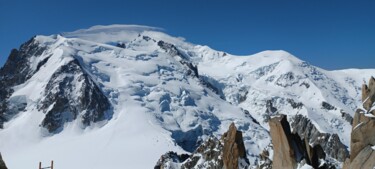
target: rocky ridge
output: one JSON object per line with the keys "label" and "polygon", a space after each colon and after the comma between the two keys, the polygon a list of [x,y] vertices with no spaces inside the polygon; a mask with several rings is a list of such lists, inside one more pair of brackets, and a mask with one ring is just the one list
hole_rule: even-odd
{"label": "rocky ridge", "polygon": [[320,145],[328,156],[341,162],[342,162],[346,161],[344,160],[349,157],[349,151],[347,150],[347,146],[344,145],[337,134],[323,133],[320,132],[316,127],[309,119],[302,115],[297,115],[293,117],[291,124],[293,133],[297,133],[302,139],[306,139],[310,145],[314,146],[316,145]]}
{"label": "rocky ridge", "polygon": [[[211,139],[210,146],[201,149],[219,149],[225,142],[219,139],[231,122],[235,122],[242,135],[247,157],[252,165],[271,165],[273,154],[268,122],[272,116],[282,113],[287,115],[292,125],[292,134],[296,133],[302,139],[308,138],[307,142],[313,146],[320,145],[326,154],[326,158],[331,158],[339,162],[348,157],[347,151],[350,141],[351,118],[360,102],[360,88],[363,77],[367,77],[375,71],[355,69],[334,71],[326,71],[302,61],[285,51],[265,51],[251,56],[239,57],[223,52],[216,51],[206,46],[195,45],[156,31],[140,30],[135,32],[123,30],[123,26],[114,26],[100,26],[100,30],[95,29],[88,35],[71,37],[64,35],[36,36],[17,50],[13,50],[5,66],[0,71],[0,85],[5,87],[0,89],[0,127],[1,151],[7,158],[7,166],[14,168],[24,168],[40,157],[34,155],[28,162],[20,163],[16,159],[41,151],[34,147],[41,147],[55,155],[57,160],[67,158],[60,155],[62,150],[53,146],[55,142],[61,142],[68,136],[78,134],[77,141],[63,141],[70,148],[72,161],[79,159],[80,168],[92,168],[92,160],[100,160],[109,165],[118,166],[123,161],[111,162],[118,156],[114,154],[110,156],[101,153],[95,156],[87,153],[88,142],[95,143],[94,152],[105,150],[128,156],[125,163],[148,168],[154,166],[153,162],[168,150],[193,153],[211,135],[222,143],[217,145],[215,139]],[[131,151],[127,146],[132,145],[128,136],[136,140],[142,140],[144,146]],[[133,135],[131,128],[137,128],[148,135]],[[174,161],[185,161],[183,157],[168,154]],[[138,152],[147,152],[148,156],[137,157]],[[111,131],[120,131],[116,137],[112,137]],[[142,159],[149,163],[138,163],[136,159]],[[113,144],[107,145],[102,139],[107,139]],[[73,168],[66,163],[63,168]],[[13,139],[21,135],[23,139]],[[16,145],[25,145],[24,149]],[[119,35],[117,31],[125,33]],[[128,33],[135,33],[131,37]]]}
{"label": "rocky ridge", "polygon": [[8,59],[5,64],[0,70],[0,123],[0,129],[3,128],[3,123],[9,120],[16,115],[19,111],[23,111],[26,106],[26,101],[19,102],[15,104],[10,103],[9,98],[13,93],[14,91],[13,87],[23,83],[31,77],[33,73],[43,65],[43,61],[39,63],[37,67],[33,68],[30,64],[30,60],[34,57],[38,57],[46,50],[46,46],[39,46],[39,43],[33,38],[28,41],[20,46],[19,50],[13,49],[10,54]]}
{"label": "rocky ridge", "polygon": [[[37,100],[37,109],[46,114],[41,124],[46,129],[51,133],[57,133],[63,130],[63,125],[76,119],[80,119],[82,126],[86,127],[93,123],[105,120],[109,120],[113,115],[111,104],[103,92],[89,74],[80,63],[78,59],[70,56],[70,60],[65,65],[61,65],[52,75],[41,94],[43,98]],[[55,53],[49,49],[50,47],[40,43],[37,37],[34,37],[22,45],[19,50],[13,49],[8,60],[0,70],[0,104],[0,128],[3,128],[3,123],[8,121],[21,112],[26,111],[29,99],[22,95],[14,95],[14,89],[19,85],[30,83],[28,80],[37,74],[39,70],[44,69],[49,60]]]}
{"label": "rocky ridge", "polygon": [[169,152],[161,156],[156,165],[154,169],[175,169],[179,168],[184,169],[189,169],[193,168],[197,169],[201,169],[205,168],[210,169],[220,169],[245,168],[249,167],[249,162],[246,156],[246,150],[243,141],[242,132],[238,130],[233,122],[229,127],[228,131],[222,135],[220,140],[215,137],[210,137],[205,141],[187,158],[186,154],[179,155],[174,152]]}
{"label": "rocky ridge", "polygon": [[7,168],[4,161],[3,160],[1,154],[0,155],[0,169],[7,169]]}
{"label": "rocky ridge", "polygon": [[359,108],[355,113],[353,121],[353,126],[351,135],[350,156],[345,162],[343,166],[344,169],[366,169],[375,167],[375,131],[375,103],[374,105],[375,99],[375,81],[374,77],[371,77],[368,85],[363,84],[362,89],[362,93],[363,109]]}
{"label": "rocky ridge", "polygon": [[291,132],[289,123],[285,115],[280,115],[270,119],[269,123],[274,155],[272,161],[272,169],[295,169],[300,167],[306,165],[306,164],[318,169],[325,169],[332,168],[331,164],[328,164],[326,158],[326,154],[323,149],[320,145],[311,146],[306,137],[305,139],[301,139],[298,134]]}

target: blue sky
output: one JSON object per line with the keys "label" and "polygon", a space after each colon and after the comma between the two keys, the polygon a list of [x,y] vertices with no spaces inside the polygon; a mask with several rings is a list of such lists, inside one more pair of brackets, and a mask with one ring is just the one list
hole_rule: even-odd
{"label": "blue sky", "polygon": [[176,36],[180,36],[193,43],[207,45],[217,50],[225,51],[233,54],[242,55],[254,54],[263,50],[285,50],[314,65],[327,69],[360,68],[375,68],[375,0],[358,0],[354,1],[338,0],[198,0],[136,0],[132,1],[122,0],[66,0],[62,1],[52,0],[0,0],[0,67],[4,64],[12,48],[18,48],[20,44],[38,34],[46,35],[86,28],[95,25],[122,24],[138,24],[164,28],[166,33]]}

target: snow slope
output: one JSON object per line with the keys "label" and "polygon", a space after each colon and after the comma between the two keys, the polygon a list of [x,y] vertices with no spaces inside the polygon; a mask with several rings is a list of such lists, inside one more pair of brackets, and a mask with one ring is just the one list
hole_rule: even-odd
{"label": "snow slope", "polygon": [[[271,116],[278,113],[288,114],[290,118],[297,114],[302,114],[311,119],[322,132],[337,133],[345,144],[349,146],[349,132],[352,125],[341,117],[341,110],[351,115],[360,103],[360,87],[363,80],[375,74],[375,70],[361,70],[355,69],[328,71],[315,67],[299,59],[284,51],[265,51],[249,56],[237,56],[214,50],[208,47],[189,43],[180,38],[173,37],[161,32],[159,28],[133,25],[113,25],[109,26],[97,26],[60,35],[42,36],[34,37],[38,44],[47,48],[41,56],[33,57],[30,61],[31,67],[36,71],[40,60],[50,56],[47,62],[24,83],[13,88],[14,92],[10,98],[16,101],[22,98],[27,104],[25,111],[20,112],[0,129],[0,150],[9,168],[35,168],[41,160],[45,164],[54,159],[56,168],[152,168],[160,156],[168,151],[176,151],[180,153],[193,150],[197,143],[211,135],[218,137],[225,132],[231,122],[235,122],[238,129],[244,132],[244,141],[251,164],[255,164],[259,153],[270,143],[267,120]],[[78,120],[65,123],[61,133],[52,134],[40,125],[46,115],[36,107],[46,97],[45,88],[53,73],[71,60],[78,60],[80,65],[105,95],[113,107],[113,117],[109,120],[98,122],[86,127]],[[326,102],[337,108],[329,110],[322,108],[322,102]],[[196,64],[199,76],[191,72]],[[290,100],[301,105],[294,109]]]}

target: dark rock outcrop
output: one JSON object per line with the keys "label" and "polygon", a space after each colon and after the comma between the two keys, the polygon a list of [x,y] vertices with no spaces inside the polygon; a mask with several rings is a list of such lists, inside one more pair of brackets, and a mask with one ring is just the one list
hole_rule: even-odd
{"label": "dark rock outcrop", "polygon": [[313,146],[320,145],[323,149],[326,154],[331,157],[338,160],[339,161],[344,162],[347,157],[348,159],[349,155],[349,151],[348,151],[346,146],[340,141],[340,139],[337,134],[321,133],[319,131],[310,120],[302,115],[296,115],[293,119],[291,126],[293,126],[293,132],[298,134],[301,138],[306,139],[307,139],[309,143]]}
{"label": "dark rock outcrop", "polygon": [[[45,97],[38,103],[38,110],[43,111],[46,115],[41,125],[46,128],[52,133],[59,132],[62,128],[65,122],[71,121],[79,117],[85,126],[90,125],[90,123],[97,122],[102,120],[111,118],[111,105],[107,98],[91,78],[84,70],[76,59],[60,67],[52,76],[44,90]],[[5,64],[0,70],[0,128],[2,128],[4,122],[8,121],[20,112],[24,111],[27,106],[27,99],[23,96],[18,96],[10,97],[13,93],[13,87],[24,83],[28,80],[46,64],[50,57],[42,54],[49,48],[39,43],[36,37],[21,45],[19,50],[13,49]]]}
{"label": "dark rock outcrop", "polygon": [[264,120],[263,122],[269,122],[269,121],[271,117],[272,116],[278,114],[278,112],[277,108],[273,106],[272,100],[267,100],[266,103],[266,110],[264,114],[262,115]]}
{"label": "dark rock outcrop", "polygon": [[335,110],[338,109],[327,102],[323,101],[321,105],[323,109],[330,110]]}
{"label": "dark rock outcrop", "polygon": [[[181,167],[182,169],[199,168],[219,169],[223,168],[224,163],[223,165],[222,155],[223,147],[222,143],[218,139],[214,137],[210,137],[210,138],[200,145],[192,155],[183,163]],[[198,161],[203,159],[204,163],[198,163]]]}
{"label": "dark rock outcrop", "polygon": [[187,155],[182,156],[177,154],[173,152],[169,152],[161,156],[156,165],[154,169],[173,169],[177,168],[186,169],[196,168],[201,169],[230,169],[245,168],[249,166],[248,160],[246,156],[246,152],[241,132],[237,130],[237,129],[233,122],[230,126],[228,131],[224,134],[220,140],[215,137],[210,137],[199,146],[188,158],[183,158]]}
{"label": "dark rock outcrop", "polygon": [[121,42],[120,42],[116,44],[116,47],[125,48],[126,48],[126,47],[125,43]]}
{"label": "dark rock outcrop", "polygon": [[77,60],[74,60],[59,68],[52,76],[45,89],[46,96],[39,105],[38,109],[45,112],[46,116],[42,122],[42,126],[48,129],[49,132],[60,132],[65,122],[70,122],[80,116],[82,123],[86,126],[99,121],[109,119],[111,118],[112,114],[110,110],[111,106],[107,98],[98,87],[84,71]]}
{"label": "dark rock outcrop", "polygon": [[27,81],[33,74],[35,70],[31,68],[29,60],[32,56],[37,57],[41,55],[46,49],[46,47],[40,46],[38,42],[33,38],[28,41],[20,46],[19,50],[15,49],[12,50],[8,58],[8,59],[4,65],[0,70],[0,128],[3,128],[3,123],[11,119],[11,118],[22,110],[13,111],[9,109],[9,103],[8,99],[12,94],[14,92],[12,88],[17,85],[21,84]]}
{"label": "dark rock outcrop", "polygon": [[296,102],[292,99],[288,98],[287,101],[292,107],[294,109],[301,109],[303,107],[303,103],[301,102]]}
{"label": "dark rock outcrop", "polygon": [[293,169],[297,168],[299,164],[307,164],[315,168],[323,169],[332,167],[329,163],[322,163],[322,161],[326,161],[326,155],[323,149],[320,145],[310,146],[310,145],[307,139],[301,139],[298,134],[291,132],[289,124],[285,115],[281,115],[274,117],[269,121],[271,138],[272,140],[274,153],[272,163],[272,169]]}
{"label": "dark rock outcrop", "polygon": [[342,116],[343,120],[344,119],[351,124],[353,123],[353,117],[349,114],[342,110],[340,110],[340,112]]}
{"label": "dark rock outcrop", "polygon": [[272,162],[269,151],[265,149],[259,156],[259,160],[258,164],[257,169],[272,169]]}
{"label": "dark rock outcrop", "polygon": [[0,169],[7,169],[7,168],[4,161],[3,160],[1,154],[0,155]]}
{"label": "dark rock outcrop", "polygon": [[183,154],[179,155],[175,152],[170,151],[163,155],[161,157],[158,161],[154,169],[164,169],[169,168],[164,164],[169,163],[180,163],[186,160],[189,156],[188,154]]}
{"label": "dark rock outcrop", "polygon": [[189,62],[189,57],[187,56],[178,49],[175,45],[162,41],[158,41],[158,46],[169,54],[174,57],[174,56],[178,56],[180,58],[179,61],[181,64],[188,68],[186,74],[188,75],[192,75],[198,78],[199,78],[198,69],[196,65],[194,65],[190,60]]}
{"label": "dark rock outcrop", "polygon": [[374,108],[375,96],[375,80],[372,76],[370,80],[368,87],[365,83],[362,87],[362,93],[363,109],[358,109],[355,113],[352,128],[350,150],[351,150],[350,159],[346,160],[344,164],[343,168],[350,169],[360,169],[375,168],[375,151],[374,147],[375,143],[375,112]]}

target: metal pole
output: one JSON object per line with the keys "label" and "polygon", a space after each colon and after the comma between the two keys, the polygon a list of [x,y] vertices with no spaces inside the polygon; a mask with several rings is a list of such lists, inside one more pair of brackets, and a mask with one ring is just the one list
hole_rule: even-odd
{"label": "metal pole", "polygon": [[39,169],[41,169],[41,167],[42,163],[40,161],[39,163]]}
{"label": "metal pole", "polygon": [[54,165],[53,159],[51,162],[51,169],[55,168],[53,167]]}

